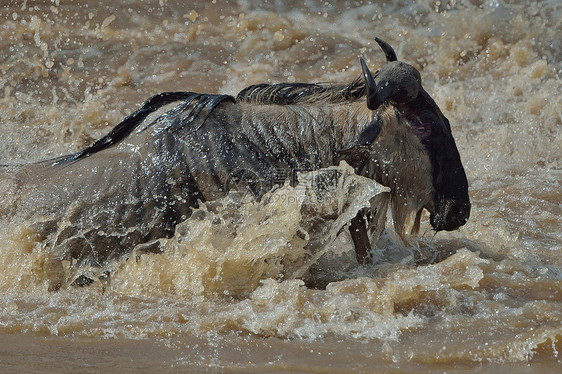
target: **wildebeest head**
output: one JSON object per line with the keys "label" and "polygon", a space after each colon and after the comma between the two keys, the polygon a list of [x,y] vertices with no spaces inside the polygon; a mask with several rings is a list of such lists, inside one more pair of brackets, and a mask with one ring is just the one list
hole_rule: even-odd
{"label": "wildebeest head", "polygon": [[427,151],[431,162],[433,186],[434,192],[433,203],[424,207],[430,212],[430,222],[435,231],[456,229],[467,222],[470,212],[470,203],[468,193],[468,183],[455,142],[451,133],[449,121],[443,114],[435,102],[422,86],[420,73],[411,65],[397,60],[395,52],[390,45],[376,37],[377,42],[385,53],[388,62],[372,76],[363,58],[361,63],[367,88],[367,105],[369,109],[376,110],[385,103],[389,103],[395,107],[400,114],[406,118],[411,127],[411,132],[419,138]]}

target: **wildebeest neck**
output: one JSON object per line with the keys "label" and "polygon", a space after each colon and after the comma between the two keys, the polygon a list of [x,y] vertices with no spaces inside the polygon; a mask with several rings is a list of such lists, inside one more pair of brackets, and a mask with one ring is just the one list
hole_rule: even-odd
{"label": "wildebeest neck", "polygon": [[395,228],[399,234],[403,235],[405,221],[409,216],[423,208],[433,211],[434,207],[433,203],[434,189],[432,178],[432,167],[429,155],[425,146],[412,134],[410,124],[404,115],[392,105],[384,105],[377,110],[370,126],[379,126],[379,134],[373,142],[368,145],[360,145],[345,152],[342,156],[350,165],[354,166],[358,174],[374,179],[381,184],[391,188],[391,205]]}

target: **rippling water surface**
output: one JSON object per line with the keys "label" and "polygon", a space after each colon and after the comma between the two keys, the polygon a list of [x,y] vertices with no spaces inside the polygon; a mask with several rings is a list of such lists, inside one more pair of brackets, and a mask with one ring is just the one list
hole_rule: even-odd
{"label": "rippling water surface", "polygon": [[[373,38],[377,35],[393,44],[400,58],[420,69],[426,87],[448,117],[468,174],[473,210],[469,223],[457,231],[434,234],[426,221],[416,249],[405,247],[390,229],[384,235],[375,254],[376,265],[361,267],[355,262],[350,241],[343,235],[331,243],[323,257],[309,261],[299,228],[302,222],[299,188],[283,187],[259,203],[249,203],[233,210],[229,197],[206,207],[177,227],[175,238],[164,241],[162,254],[143,254],[111,264],[111,277],[95,274],[96,269],[79,269],[97,280],[87,288],[68,285],[73,275],[37,238],[31,224],[3,211],[0,232],[0,369],[7,372],[131,372],[135,371],[316,372],[453,372],[457,371],[546,373],[559,371],[562,346],[562,148],[562,41],[562,4],[558,1],[277,1],[122,1],[117,5],[95,1],[7,1],[0,4],[0,164],[31,162],[79,150],[101,136],[154,93],[176,90],[235,94],[249,84],[264,82],[349,82],[359,74],[358,56],[364,56],[374,69],[385,61]],[[306,287],[315,281],[328,285],[323,289]],[[10,195],[4,192],[2,206],[8,206]]]}

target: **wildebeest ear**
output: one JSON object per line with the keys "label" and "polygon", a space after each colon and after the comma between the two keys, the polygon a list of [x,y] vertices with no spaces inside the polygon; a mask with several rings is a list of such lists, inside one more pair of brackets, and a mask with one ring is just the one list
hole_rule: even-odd
{"label": "wildebeest ear", "polygon": [[357,137],[352,147],[338,151],[341,159],[346,161],[350,165],[357,165],[363,162],[367,158],[370,151],[369,147],[375,140],[381,132],[381,124],[377,115],[373,120]]}
{"label": "wildebeest ear", "polygon": [[364,164],[365,160],[369,159],[369,151],[367,147],[363,146],[357,146],[344,150],[340,150],[337,152],[339,156],[339,160],[343,160],[347,162],[350,166],[355,167]]}
{"label": "wildebeest ear", "polygon": [[358,136],[356,140],[356,145],[359,146],[364,146],[364,147],[368,146],[377,138],[381,131],[381,124],[377,115],[376,114],[371,123],[366,127],[363,130]]}

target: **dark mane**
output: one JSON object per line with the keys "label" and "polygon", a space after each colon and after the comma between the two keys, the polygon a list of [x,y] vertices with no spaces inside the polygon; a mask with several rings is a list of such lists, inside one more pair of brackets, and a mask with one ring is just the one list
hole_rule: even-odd
{"label": "dark mane", "polygon": [[[165,92],[154,96],[145,102],[141,108],[127,117],[106,135],[96,141],[90,146],[79,152],[48,161],[54,166],[80,160],[119,143],[135,130],[149,114],[168,104],[178,101],[182,101],[187,105],[186,109],[190,110],[189,115],[182,121],[171,126],[170,130],[174,130],[178,126],[182,127],[194,121],[205,107],[208,116],[223,100],[233,101],[233,97],[226,95],[201,94],[190,92]],[[240,91],[236,98],[236,102],[254,104],[275,104],[282,105],[316,103],[318,102],[331,103],[352,102],[364,96],[366,91],[364,80],[360,76],[349,84],[344,85],[297,83],[263,84],[252,85]]]}
{"label": "dark mane", "polygon": [[360,76],[348,85],[334,85],[322,83],[316,84],[300,83],[259,84],[249,86],[241,91],[236,98],[236,102],[254,104],[276,104],[281,105],[302,104],[322,102],[333,103],[349,102],[354,101],[364,96],[366,91],[364,80]]}
{"label": "dark mane", "polygon": [[215,109],[222,101],[234,99],[230,96],[226,95],[214,95],[200,94],[192,92],[165,92],[153,96],[146,101],[141,108],[128,116],[111,130],[108,134],[94,142],[93,144],[81,151],[52,160],[48,161],[54,166],[76,161],[87,157],[93,154],[119,143],[135,130],[143,121],[146,117],[160,108],[168,104],[179,101],[184,101],[185,104],[191,107],[189,114],[180,124],[174,123],[177,127],[179,125],[184,126],[193,122],[205,107],[208,109],[207,115]]}

